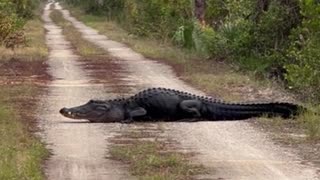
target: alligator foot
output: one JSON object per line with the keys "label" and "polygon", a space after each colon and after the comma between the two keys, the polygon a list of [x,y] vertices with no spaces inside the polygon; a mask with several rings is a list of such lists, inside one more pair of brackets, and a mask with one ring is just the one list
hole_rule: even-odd
{"label": "alligator foot", "polygon": [[182,119],[175,122],[197,122],[200,120],[197,118],[189,118],[187,119]]}
{"label": "alligator foot", "polygon": [[127,119],[119,121],[124,124],[128,124],[133,122],[133,119]]}

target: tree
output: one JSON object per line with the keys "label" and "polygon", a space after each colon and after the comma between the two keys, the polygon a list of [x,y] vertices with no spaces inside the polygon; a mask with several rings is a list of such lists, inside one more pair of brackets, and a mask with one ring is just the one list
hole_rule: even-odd
{"label": "tree", "polygon": [[194,10],[195,16],[199,21],[202,24],[200,25],[205,25],[205,14],[206,4],[206,0],[195,0],[195,8]]}

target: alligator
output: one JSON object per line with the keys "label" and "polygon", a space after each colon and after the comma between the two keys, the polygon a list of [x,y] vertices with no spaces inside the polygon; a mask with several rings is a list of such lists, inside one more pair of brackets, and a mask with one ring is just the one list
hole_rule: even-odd
{"label": "alligator", "polygon": [[254,117],[259,117],[264,116],[268,117],[279,116],[285,118],[289,118],[297,115],[303,107],[295,104],[283,102],[257,103],[234,103],[226,102],[209,97],[199,96],[189,93],[172,89],[162,88],[149,88],[138,93],[130,97],[107,100],[91,100],[85,104],[76,107],[68,108],[63,108],[59,111],[63,116],[74,119],[85,119],[91,122],[115,122],[128,123],[136,121],[198,121],[237,120],[242,120]]}

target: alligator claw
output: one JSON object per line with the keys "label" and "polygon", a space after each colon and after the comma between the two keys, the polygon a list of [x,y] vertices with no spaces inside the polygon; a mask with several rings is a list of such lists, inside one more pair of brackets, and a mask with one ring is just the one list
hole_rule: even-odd
{"label": "alligator claw", "polygon": [[126,120],[122,120],[121,123],[126,124],[132,123],[134,121],[131,119],[124,119]]}

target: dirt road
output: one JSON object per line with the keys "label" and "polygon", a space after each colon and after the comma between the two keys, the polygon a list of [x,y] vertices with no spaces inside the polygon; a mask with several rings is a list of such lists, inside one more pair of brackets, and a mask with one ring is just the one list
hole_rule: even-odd
{"label": "dirt road", "polygon": [[48,4],[44,10],[43,19],[47,32],[46,41],[50,51],[48,62],[49,66],[49,72],[54,80],[48,87],[49,94],[43,98],[38,110],[39,124],[42,133],[41,135],[47,144],[53,154],[46,163],[46,174],[49,179],[78,179],[130,179],[128,175],[118,163],[105,158],[107,154],[108,143],[107,138],[115,135],[117,131],[121,128],[119,124],[91,124],[74,121],[70,121],[60,116],[58,112],[61,107],[66,106],[73,106],[87,101],[92,98],[101,98],[107,96],[114,96],[112,87],[107,87],[102,84],[94,84],[82,68],[79,61],[79,57],[75,55],[70,46],[70,42],[66,41],[62,33],[61,28],[54,24],[49,17],[51,4]]}
{"label": "dirt road", "polygon": [[[80,179],[77,177],[91,177],[101,179],[91,174],[110,175],[110,179],[120,179],[126,176],[118,165],[109,165],[115,163],[103,158],[108,145],[107,138],[114,135],[114,129],[120,129],[120,124],[99,124],[73,123],[61,117],[57,112],[60,107],[80,104],[92,97],[114,97],[112,86],[104,87],[98,84],[92,84],[77,62],[77,57],[73,55],[62,35],[60,29],[52,23],[48,17],[49,12],[48,5],[44,14],[44,18],[48,32],[48,44],[51,52],[49,62],[51,68],[50,72],[56,79],[49,88],[50,94],[43,102],[43,108],[38,112],[42,120],[41,125],[45,131],[44,136],[54,154],[48,162],[48,173],[50,178],[57,174],[68,175],[69,179]],[[188,123],[163,123],[167,136],[180,142],[179,146],[182,150],[196,152],[195,161],[213,169],[212,173],[208,175],[208,179],[318,179],[317,170],[310,165],[303,164],[290,150],[282,148],[274,144],[265,134],[254,128],[248,123],[244,121],[235,121],[233,122],[210,122]],[[85,39],[110,53],[113,56],[117,58],[116,63],[126,70],[127,77],[123,80],[135,86],[130,88],[129,94],[147,87],[159,86],[173,88],[188,91],[199,94],[203,93],[189,86],[177,78],[171,68],[165,65],[151,61],[122,44],[111,40],[72,17],[68,11],[64,9],[56,2],[54,8],[59,9],[67,20],[71,22],[82,34]],[[119,167],[120,172],[115,174],[108,174],[112,171],[116,173]],[[99,94],[107,91],[107,94]]]}

